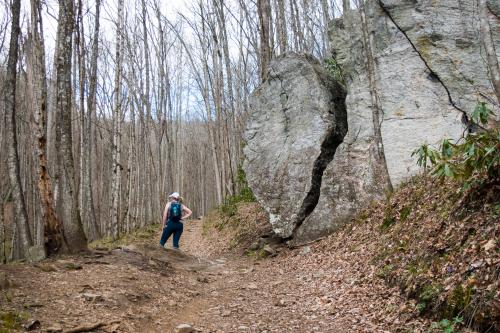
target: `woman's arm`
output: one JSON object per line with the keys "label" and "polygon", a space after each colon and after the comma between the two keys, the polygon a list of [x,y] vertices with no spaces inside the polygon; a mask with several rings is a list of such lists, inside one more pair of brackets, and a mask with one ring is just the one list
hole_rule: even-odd
{"label": "woman's arm", "polygon": [[165,207],[164,210],[162,217],[162,227],[166,222],[166,220],[167,218],[170,205],[170,202],[168,202]]}
{"label": "woman's arm", "polygon": [[186,215],[182,216],[182,220],[183,219],[190,217],[192,215],[192,211],[187,207],[188,206],[182,205],[182,211],[186,213]]}

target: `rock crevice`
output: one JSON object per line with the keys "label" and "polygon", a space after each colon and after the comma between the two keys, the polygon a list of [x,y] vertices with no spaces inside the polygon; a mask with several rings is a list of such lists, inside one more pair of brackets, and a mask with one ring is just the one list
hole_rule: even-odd
{"label": "rock crevice", "polygon": [[345,105],[345,89],[331,78],[319,61],[307,55],[289,53],[273,61],[270,65],[269,79],[260,86],[253,94],[250,101],[253,112],[247,125],[245,154],[247,158],[244,166],[249,183],[258,199],[270,214],[270,220],[276,233],[284,238],[291,237],[307,216],[314,210],[319,198],[323,172],[331,161],[347,130],[347,121]]}
{"label": "rock crevice", "polygon": [[[321,151],[313,166],[311,180],[311,185],[310,189],[302,203],[295,225],[293,234],[294,236],[307,217],[313,212],[316,207],[320,197],[322,180],[325,170],[333,159],[337,149],[343,141],[348,129],[346,109],[345,106],[345,97],[341,92],[343,98],[335,98],[332,103],[336,109],[331,111],[337,115],[336,119],[340,126],[333,128],[330,129],[321,145]],[[338,90],[331,93],[338,95]],[[342,128],[340,132],[338,127]]]}

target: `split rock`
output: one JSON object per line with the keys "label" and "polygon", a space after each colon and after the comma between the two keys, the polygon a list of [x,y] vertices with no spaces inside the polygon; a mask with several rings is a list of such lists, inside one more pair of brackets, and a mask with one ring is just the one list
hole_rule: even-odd
{"label": "split rock", "polygon": [[244,151],[246,157],[244,167],[249,185],[257,199],[269,214],[271,224],[275,233],[283,238],[291,236],[296,228],[314,207],[318,199],[323,171],[332,159],[337,147],[342,141],[347,131],[347,122],[344,102],[346,93],[342,86],[333,79],[319,61],[311,56],[287,53],[270,62],[268,79],[253,93],[250,99],[251,112],[245,134],[246,144]]}

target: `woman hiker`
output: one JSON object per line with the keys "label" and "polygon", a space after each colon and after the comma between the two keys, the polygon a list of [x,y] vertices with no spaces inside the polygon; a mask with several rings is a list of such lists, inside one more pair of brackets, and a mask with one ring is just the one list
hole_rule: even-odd
{"label": "woman hiker", "polygon": [[179,249],[179,242],[181,235],[183,231],[183,226],[182,219],[187,218],[192,215],[192,211],[187,207],[181,203],[179,193],[175,192],[169,195],[169,201],[166,205],[162,216],[163,230],[160,242],[160,246],[163,248],[169,237],[173,234],[173,249]]}

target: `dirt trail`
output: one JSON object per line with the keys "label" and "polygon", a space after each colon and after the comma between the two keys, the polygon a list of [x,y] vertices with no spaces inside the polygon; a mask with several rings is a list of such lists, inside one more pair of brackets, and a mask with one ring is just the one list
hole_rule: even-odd
{"label": "dirt trail", "polygon": [[202,221],[187,222],[181,242],[181,251],[160,248],[157,244],[159,238],[107,252],[103,251],[84,256],[75,256],[49,260],[35,266],[23,264],[0,266],[2,272],[14,285],[1,291],[1,311],[14,311],[41,324],[37,332],[68,330],[83,325],[99,323],[105,324],[93,332],[173,332],[177,325],[187,323],[202,332],[420,332],[422,324],[410,309],[406,317],[400,315],[400,308],[408,306],[395,289],[388,289],[369,274],[370,268],[344,250],[341,254],[329,253],[313,246],[295,250],[285,250],[274,258],[255,260],[243,256],[212,257],[206,250],[205,241],[202,236]]}

